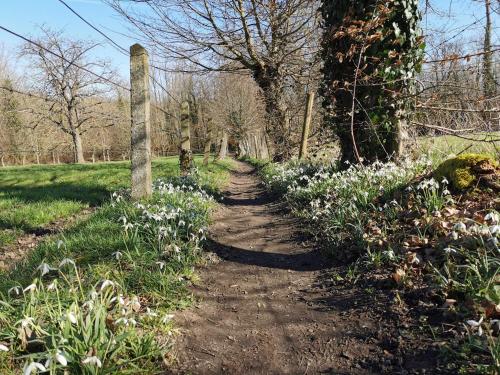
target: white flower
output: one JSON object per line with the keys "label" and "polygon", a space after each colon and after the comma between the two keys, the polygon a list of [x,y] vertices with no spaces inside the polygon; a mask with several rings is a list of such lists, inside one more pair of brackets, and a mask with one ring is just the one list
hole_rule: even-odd
{"label": "white flower", "polygon": [[464,223],[460,222],[458,223],[457,223],[453,226],[453,230],[457,232],[466,232],[467,230],[466,225]]}
{"label": "white flower", "polygon": [[485,221],[490,221],[494,224],[495,224],[499,223],[500,219],[500,214],[493,212],[489,212],[484,218]]}
{"label": "white flower", "polygon": [[31,284],[30,285],[23,289],[23,293],[25,293],[29,291],[31,292],[32,291],[36,290],[36,288],[37,288],[35,283]]}
{"label": "white flower", "polygon": [[101,285],[100,291],[102,291],[108,287],[114,287],[115,283],[113,281],[109,280],[104,280],[102,284]]}
{"label": "white flower", "polygon": [[40,272],[42,277],[54,269],[48,264],[46,263],[41,263],[37,268]]}
{"label": "white flower", "polygon": [[119,260],[123,255],[121,252],[120,252],[118,251],[111,254],[115,257],[115,259]]}
{"label": "white flower", "polygon": [[47,370],[43,364],[36,362],[32,362],[32,363],[26,366],[25,367],[23,371],[23,375],[30,375],[34,373],[32,372],[38,373],[39,371],[42,372],[46,372]]}
{"label": "white flower", "polygon": [[158,264],[161,271],[164,267],[165,267],[166,263],[161,261],[156,262],[157,266]]}
{"label": "white flower", "polygon": [[28,327],[29,325],[33,325],[33,323],[34,319],[32,317],[28,317],[26,318],[21,320],[21,327],[24,328]]}
{"label": "white flower", "polygon": [[481,336],[483,332],[481,325],[483,321],[484,318],[482,317],[478,320],[480,321],[471,320],[467,320],[466,323],[471,327],[475,329],[476,327],[478,330],[478,336]]}
{"label": "white flower", "polygon": [[76,315],[72,312],[69,312],[67,315],[68,320],[73,324],[75,324],[75,326],[78,322]]}
{"label": "white flower", "polygon": [[59,265],[59,268],[61,268],[69,264],[73,265],[74,267],[75,265],[75,264],[74,260],[67,258],[66,258],[62,260]]}
{"label": "white flower", "polygon": [[47,290],[49,291],[53,290],[57,288],[57,280],[54,280],[52,283],[47,286]]}
{"label": "white flower", "polygon": [[500,225],[496,225],[489,227],[489,229],[491,233],[491,234],[495,234],[500,233]]}
{"label": "white flower", "polygon": [[57,349],[56,355],[55,353],[54,357],[58,363],[59,362],[62,366],[67,366],[68,362],[66,358],[59,349],[58,351]]}
{"label": "white flower", "polygon": [[0,351],[7,352],[9,351],[9,349],[6,345],[0,344]]}
{"label": "white flower", "polygon": [[130,325],[135,326],[136,324],[136,323],[135,319],[130,318],[130,319],[122,317],[122,318],[117,319],[115,322],[116,325],[121,324],[125,324],[123,325],[128,326]]}
{"label": "white flower", "polygon": [[174,317],[174,315],[172,314],[165,314],[162,319],[161,321],[165,324],[172,320]]}
{"label": "white flower", "polygon": [[85,364],[97,366],[99,368],[103,367],[102,366],[102,363],[99,358],[95,356],[90,356],[92,357],[87,357],[86,359],[82,360],[82,364]]}
{"label": "white flower", "polygon": [[443,251],[448,254],[457,253],[457,250],[454,249],[450,247],[448,247],[443,250]]}
{"label": "white flower", "polygon": [[19,295],[22,289],[22,288],[18,286],[14,286],[16,287],[13,287],[9,289],[8,288],[8,293],[10,294],[14,292],[17,295]]}
{"label": "white flower", "polygon": [[157,313],[153,311],[148,307],[146,309],[146,315],[150,317],[157,317],[158,315]]}
{"label": "white flower", "polygon": [[125,302],[122,295],[117,296],[119,297],[114,297],[109,301],[112,302],[119,301],[117,302],[121,305],[124,305],[125,303]]}
{"label": "white flower", "polygon": [[441,182],[443,184],[447,184],[450,182],[445,178],[447,177],[444,177]]}
{"label": "white flower", "polygon": [[60,238],[57,242],[57,249],[60,249],[64,244],[64,243]]}

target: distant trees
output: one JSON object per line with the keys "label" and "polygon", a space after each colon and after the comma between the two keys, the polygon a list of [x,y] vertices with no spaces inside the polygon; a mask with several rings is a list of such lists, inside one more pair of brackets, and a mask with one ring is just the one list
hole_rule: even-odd
{"label": "distant trees", "polygon": [[381,2],[376,0],[342,0],[330,1],[324,0],[321,9],[324,21],[324,35],[322,43],[322,56],[324,61],[322,91],[326,114],[325,122],[334,129],[340,141],[341,161],[358,162],[371,162],[375,160],[386,160],[400,153],[401,137],[410,108],[408,99],[413,92],[414,77],[419,69],[422,53],[422,39],[419,27],[420,17],[417,0],[400,1],[394,0]]}
{"label": "distant trees", "polygon": [[[30,58],[34,74],[33,78],[37,91],[49,100],[47,108],[35,111],[40,116],[65,133],[71,136],[74,152],[74,161],[80,163],[85,162],[82,139],[82,135],[94,126],[102,127],[114,125],[114,119],[106,114],[99,113],[103,103],[103,96],[109,92],[110,88],[106,84],[106,79],[111,79],[114,73],[107,62],[91,60],[89,54],[98,44],[65,38],[61,33],[42,28],[42,37],[36,40],[37,45],[28,43],[23,47],[22,54]],[[90,125],[98,115],[100,120],[98,124]],[[53,51],[61,57],[51,54],[47,50]],[[96,72],[98,76],[91,74],[88,70]]]}
{"label": "distant trees", "polygon": [[291,155],[289,123],[287,117],[286,92],[298,82],[310,80],[317,62],[316,50],[319,45],[318,30],[318,12],[319,0],[305,0],[266,1],[258,0],[152,0],[145,2],[140,2],[146,9],[137,6],[131,7],[126,3],[116,0],[107,0],[144,37],[148,39],[159,57],[170,59],[189,61],[195,71],[233,71],[248,70],[261,90],[265,100],[265,108],[268,120],[268,132],[273,142],[275,159],[288,159]]}

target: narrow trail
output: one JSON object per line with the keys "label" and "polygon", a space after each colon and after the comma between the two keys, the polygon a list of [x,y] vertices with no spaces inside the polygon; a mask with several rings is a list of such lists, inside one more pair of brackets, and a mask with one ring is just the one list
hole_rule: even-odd
{"label": "narrow trail", "polygon": [[366,358],[384,354],[373,338],[380,326],[366,315],[366,307],[351,312],[349,306],[356,307],[361,297],[350,291],[338,296],[338,301],[332,301],[331,293],[318,283],[322,270],[328,267],[327,260],[300,236],[299,222],[284,215],[278,203],[270,201],[252,168],[238,161],[237,171],[233,172],[221,209],[216,213],[210,232],[210,249],[221,261],[201,269],[201,280],[192,290],[199,302],[193,307],[176,315],[175,322],[180,331],[173,348],[177,365],[170,372],[177,374],[313,374],[321,373],[338,374],[360,374],[377,373]]}

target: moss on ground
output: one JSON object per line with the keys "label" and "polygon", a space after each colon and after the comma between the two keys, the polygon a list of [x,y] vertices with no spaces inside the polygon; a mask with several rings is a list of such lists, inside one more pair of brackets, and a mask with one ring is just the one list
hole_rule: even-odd
{"label": "moss on ground", "polygon": [[454,189],[464,190],[475,186],[480,179],[485,176],[499,176],[500,174],[498,162],[488,155],[482,154],[464,154],[449,159],[440,164],[436,169],[434,173],[435,177],[439,179],[445,178],[448,179]]}

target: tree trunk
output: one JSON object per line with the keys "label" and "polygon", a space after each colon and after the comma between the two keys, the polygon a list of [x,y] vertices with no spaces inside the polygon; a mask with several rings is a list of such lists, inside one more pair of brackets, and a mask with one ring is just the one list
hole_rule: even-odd
{"label": "tree trunk", "polygon": [[290,146],[290,134],[287,128],[286,110],[283,98],[283,84],[284,80],[277,70],[270,67],[254,71],[254,78],[257,84],[261,89],[263,93],[265,101],[265,108],[268,121],[268,127],[267,131],[273,146],[273,160],[278,161],[289,160],[292,156]]}
{"label": "tree trunk", "polygon": [[77,163],[85,163],[85,162],[82,143],[81,137],[77,130],[76,130],[72,132],[72,137],[74,149],[74,162]]}
{"label": "tree trunk", "polygon": [[217,158],[217,160],[223,160],[226,158],[228,149],[228,135],[226,131],[224,129],[222,132],[222,138],[220,147],[219,152]]}
{"label": "tree trunk", "polygon": [[209,128],[207,132],[207,138],[205,142],[204,150],[203,165],[206,166],[208,165],[209,161],[211,147],[212,141],[212,132],[210,128]]}
{"label": "tree trunk", "polygon": [[193,167],[193,160],[191,148],[190,133],[190,123],[191,123],[189,102],[185,101],[181,104],[181,137],[180,154],[179,158],[181,175],[185,176],[188,175]]}

